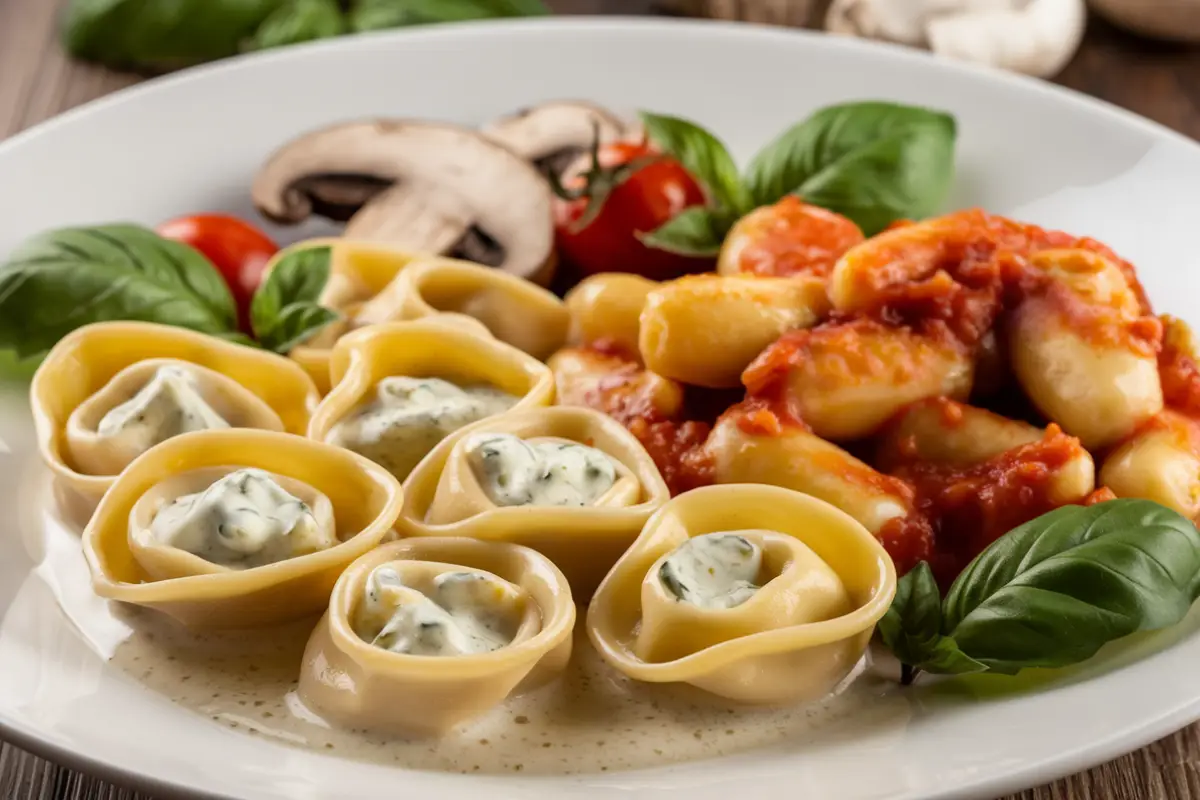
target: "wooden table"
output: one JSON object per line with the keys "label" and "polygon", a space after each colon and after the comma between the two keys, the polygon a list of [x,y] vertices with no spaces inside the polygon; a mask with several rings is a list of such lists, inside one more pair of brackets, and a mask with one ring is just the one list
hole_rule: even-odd
{"label": "wooden table", "polygon": [[[73,106],[138,82],[140,77],[68,61],[58,49],[56,30],[59,0],[0,0],[0,139],[9,136]],[[1101,22],[1093,21],[1081,52],[1058,79],[1062,84],[1120,105],[1200,139],[1200,50],[1169,46],[1134,39]],[[1134,753],[1090,771],[1016,796],[1022,800],[1171,800],[1200,797],[1200,723]],[[57,766],[0,742],[0,800],[143,800],[146,796],[123,790],[99,780]],[[803,3],[793,0],[678,0],[672,5],[715,16],[792,24],[809,23],[815,14],[797,10]],[[551,6],[564,13],[653,13],[665,4],[647,0],[551,0]]]}

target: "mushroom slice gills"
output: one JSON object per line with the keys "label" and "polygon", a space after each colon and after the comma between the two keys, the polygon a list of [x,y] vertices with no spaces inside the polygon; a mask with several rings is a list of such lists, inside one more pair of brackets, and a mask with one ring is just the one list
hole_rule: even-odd
{"label": "mushroom slice gills", "polygon": [[395,653],[423,656],[460,656],[493,652],[512,643],[522,625],[527,594],[518,587],[493,575],[478,571],[451,571],[432,576],[409,575],[407,582],[395,564],[385,564],[370,572],[353,621],[353,628],[360,638],[376,647]]}
{"label": "mushroom slice gills", "polygon": [[693,535],[657,562],[644,579],[641,592],[642,620],[634,645],[636,655],[649,663],[672,661],[728,641],[791,626],[822,622],[848,613],[853,608],[845,587],[835,571],[805,544],[794,537],[772,530],[744,530]]}
{"label": "mushroom slice gills", "polygon": [[459,385],[444,379],[433,377],[390,376],[378,382],[373,393],[351,413],[332,427],[325,441],[351,450],[373,460],[403,480],[427,453],[449,434],[466,425],[506,411],[516,405],[519,398],[486,384]]}
{"label": "mushroom slice gills", "polygon": [[90,474],[109,475],[118,473],[135,458],[163,441],[188,432],[243,427],[283,430],[283,424],[278,415],[258,397],[225,375],[189,362],[172,359],[149,359],[134,364],[119,372],[101,389],[77,407],[68,420],[66,438],[71,457],[79,469]]}
{"label": "mushroom slice gills", "polygon": [[664,560],[658,569],[658,578],[664,588],[678,600],[700,608],[714,608],[725,609],[738,606],[750,599],[761,588],[757,583],[762,567],[762,549],[756,544],[738,533],[712,533],[691,538]]}
{"label": "mushroom slice gills", "polygon": [[526,441],[514,435],[499,433],[480,433],[472,436],[465,444],[465,455],[477,482],[491,501],[498,506],[556,506],[583,507],[592,505],[613,489],[618,477],[617,467],[611,458],[598,449],[570,441]]}
{"label": "mushroom slice gills", "polygon": [[[231,470],[212,481],[215,474],[211,469],[186,473],[148,493],[134,508],[131,534],[142,548],[168,548],[183,551],[218,566],[236,570],[271,564],[328,549],[338,544],[330,499],[300,482],[252,467]],[[204,486],[203,490],[179,495],[173,490],[186,489],[189,484]]]}

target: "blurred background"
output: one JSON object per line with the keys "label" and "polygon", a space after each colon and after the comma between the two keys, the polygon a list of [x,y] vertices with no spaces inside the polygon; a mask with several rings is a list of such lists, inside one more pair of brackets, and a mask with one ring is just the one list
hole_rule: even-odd
{"label": "blurred background", "polygon": [[238,53],[371,30],[490,17],[559,14],[679,15],[801,27],[890,41],[931,50],[943,57],[973,61],[1054,81],[1123,106],[1194,137],[1200,137],[1200,46],[1200,0],[0,0],[0,139],[71,107],[165,71]]}

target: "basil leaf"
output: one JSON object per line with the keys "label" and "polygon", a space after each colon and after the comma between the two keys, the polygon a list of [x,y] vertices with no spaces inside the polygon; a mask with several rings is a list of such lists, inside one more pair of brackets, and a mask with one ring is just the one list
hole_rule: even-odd
{"label": "basil leaf", "polygon": [[13,350],[0,350],[0,384],[7,383],[29,383],[41,363],[41,358],[21,359]]}
{"label": "basil leaf", "polygon": [[639,240],[648,246],[686,256],[699,257],[708,257],[715,256],[719,253],[725,233],[729,226],[710,210],[698,206],[686,209],[652,232],[637,234]]}
{"label": "basil leaf", "polygon": [[753,199],[739,175],[736,164],[723,143],[705,129],[687,120],[644,112],[639,113],[648,138],[664,152],[675,158],[705,189],[710,201],[724,213],[737,216],[747,213],[754,207]]}
{"label": "basil leaf", "polygon": [[498,17],[527,16],[545,15],[551,12],[541,0],[357,0],[350,12],[350,27],[357,31],[375,30],[424,23],[447,22]]}
{"label": "basil leaf", "polygon": [[285,3],[281,0],[72,0],[64,17],[62,35],[65,48],[75,57],[98,61],[114,66],[150,67],[168,69],[236,54],[242,45],[272,12]]}
{"label": "basil leaf", "polygon": [[1011,531],[978,556],[955,581],[946,598],[942,631],[955,638],[961,648],[996,671],[1011,673],[1025,667],[1057,667],[1091,658],[1103,644],[1134,632],[1169,627],[1184,617],[1196,597],[1196,577],[1200,572],[1200,532],[1187,518],[1156,503],[1125,498],[1088,507],[1072,506],[1057,509]]}
{"label": "basil leaf", "polygon": [[950,115],[926,109],[882,102],[862,102],[827,107],[789,130],[761,151],[748,166],[745,181],[756,205],[772,204],[792,192],[806,201],[842,214],[856,222],[869,237],[899,219],[918,219],[935,213],[948,192],[954,176],[955,119]]}
{"label": "basil leaf", "polygon": [[337,36],[345,30],[343,15],[335,0],[292,0],[273,12],[258,28],[253,38],[252,46],[261,49],[276,47]]}
{"label": "basil leaf", "polygon": [[115,320],[138,320],[178,326],[216,335],[237,329],[234,302],[222,277],[200,253],[186,245],[161,238],[152,231],[135,225],[107,225],[90,228],[65,228],[44,233],[22,244],[0,268],[0,349],[14,349],[19,357],[42,354],[70,331],[93,322]]}
{"label": "basil leaf", "polygon": [[944,674],[962,674],[986,671],[987,667],[963,653],[954,640],[941,634],[942,620],[940,592],[929,565],[922,562],[899,580],[896,595],[888,611],[878,624],[877,629],[884,643],[907,668],[904,675],[909,676],[913,667],[929,672]]}
{"label": "basil leaf", "polygon": [[312,337],[327,325],[340,319],[340,315],[333,310],[311,303],[294,303],[283,308],[270,329],[259,336],[259,343],[266,349],[283,354]]}
{"label": "basil leaf", "polygon": [[256,337],[263,347],[278,352],[285,352],[315,334],[323,327],[339,318],[337,312],[318,306],[317,301],[329,278],[332,252],[328,245],[295,250],[286,254],[273,266],[252,298],[250,309],[250,323]]}

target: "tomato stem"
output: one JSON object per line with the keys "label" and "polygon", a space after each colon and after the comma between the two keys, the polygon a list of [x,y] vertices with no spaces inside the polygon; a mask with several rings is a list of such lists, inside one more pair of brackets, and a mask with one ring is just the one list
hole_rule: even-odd
{"label": "tomato stem", "polygon": [[570,233],[577,233],[590,225],[598,216],[611,192],[640,170],[663,159],[664,155],[656,154],[641,156],[610,168],[603,167],[600,162],[601,137],[598,123],[594,121],[592,142],[589,148],[589,168],[580,176],[584,181],[578,189],[572,189],[564,186],[560,175],[552,173],[547,177],[556,196],[569,202],[587,197],[588,204],[583,214],[570,225]]}

